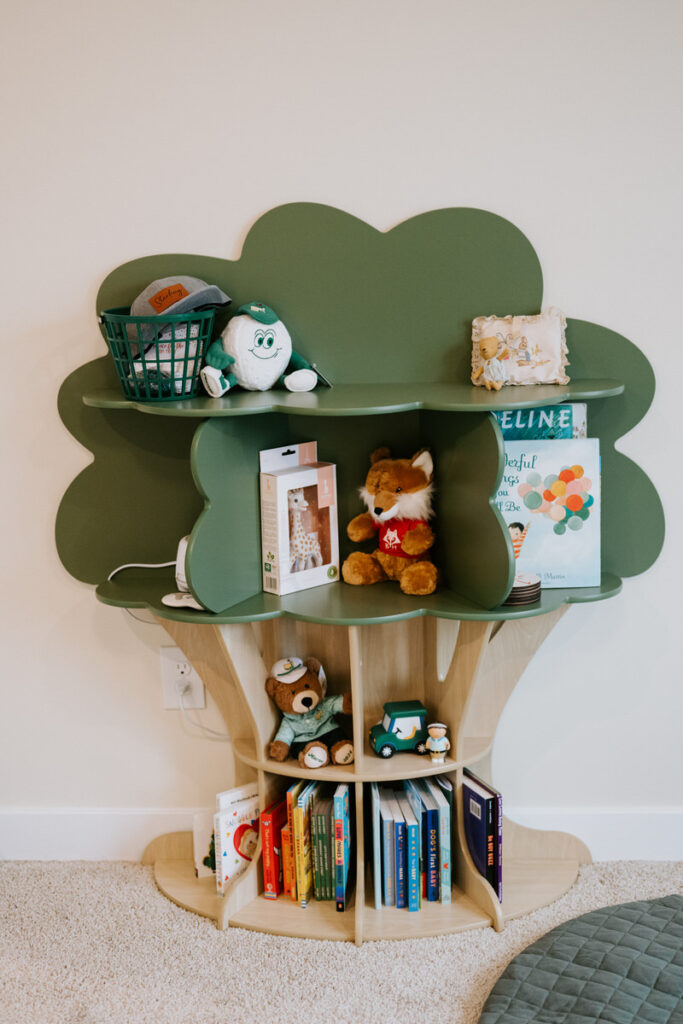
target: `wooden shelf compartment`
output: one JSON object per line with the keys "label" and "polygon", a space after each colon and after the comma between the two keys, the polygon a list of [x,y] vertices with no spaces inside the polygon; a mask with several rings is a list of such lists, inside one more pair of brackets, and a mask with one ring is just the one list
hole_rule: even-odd
{"label": "wooden shelf compartment", "polygon": [[[245,764],[257,770],[292,778],[317,779],[334,783],[351,782],[367,782],[376,781],[380,783],[395,781],[399,779],[425,777],[452,771],[461,765],[457,762],[447,758],[445,765],[435,766],[431,764],[429,757],[421,757],[408,753],[399,753],[386,761],[370,753],[360,757],[351,766],[328,765],[315,771],[313,777],[311,770],[301,767],[297,760],[290,758],[281,763],[267,758],[259,758],[251,741],[242,739],[234,741],[233,748],[236,757]],[[486,749],[482,745],[481,751],[474,751],[477,757],[485,755]]]}
{"label": "wooden shelf compartment", "polygon": [[230,918],[230,925],[267,933],[299,938],[306,938],[337,941],[355,941],[355,899],[352,891],[345,912],[337,912],[335,900],[318,901],[313,898],[304,909],[288,897],[282,895],[276,900],[267,899],[261,894]]}

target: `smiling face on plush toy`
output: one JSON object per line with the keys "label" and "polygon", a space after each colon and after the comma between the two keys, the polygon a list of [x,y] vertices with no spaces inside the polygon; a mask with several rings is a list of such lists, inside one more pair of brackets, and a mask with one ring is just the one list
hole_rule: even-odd
{"label": "smiling face on plush toy", "polygon": [[236,361],[230,370],[244,389],[260,391],[270,389],[287,368],[292,354],[292,341],[287,329],[270,308],[260,303],[251,303],[239,308],[237,315],[231,319],[222,336],[224,350]]}
{"label": "smiling face on plush toy", "polygon": [[365,486],[360,489],[360,494],[373,518],[381,523],[392,519],[428,519],[431,514],[433,463],[430,453],[426,450],[419,452],[411,459],[391,459],[388,449],[378,449],[372,456],[372,464],[366,478]]}
{"label": "smiling face on plush toy", "polygon": [[305,714],[315,708],[325,696],[326,684],[325,674],[318,660],[311,658],[304,661],[297,658],[289,658],[276,663],[266,683],[266,691],[282,713]]}

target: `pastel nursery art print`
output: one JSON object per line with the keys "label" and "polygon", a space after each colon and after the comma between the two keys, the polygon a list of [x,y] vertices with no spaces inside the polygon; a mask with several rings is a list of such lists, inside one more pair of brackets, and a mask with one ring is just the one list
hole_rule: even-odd
{"label": "pastel nursery art print", "polygon": [[599,442],[596,438],[561,441],[508,441],[505,446],[505,470],[495,501],[509,529],[516,561],[516,573],[533,573],[539,575],[544,588],[590,587],[599,585],[601,574],[600,503],[600,467]]}
{"label": "pastel nursery art print", "polygon": [[550,308],[537,315],[495,316],[481,316],[472,321],[472,384],[500,391],[501,385],[566,384],[570,381],[565,369],[569,362],[566,338],[566,318],[562,312],[554,308]]}

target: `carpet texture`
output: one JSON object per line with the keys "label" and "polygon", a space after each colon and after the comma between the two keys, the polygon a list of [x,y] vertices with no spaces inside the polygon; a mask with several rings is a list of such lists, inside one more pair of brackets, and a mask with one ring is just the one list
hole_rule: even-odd
{"label": "carpet texture", "polygon": [[157,891],[150,869],[133,863],[51,862],[0,862],[0,1024],[252,1024],[306,1024],[325,1021],[335,1024],[377,1024],[381,1021],[437,1020],[440,1024],[475,1024],[493,984],[513,957],[560,923],[600,907],[683,892],[683,862],[609,862],[586,866],[570,891],[553,904],[513,922],[500,935],[489,928],[430,939],[367,943],[359,949],[351,944],[291,939],[232,929],[220,933],[210,921],[179,909]]}

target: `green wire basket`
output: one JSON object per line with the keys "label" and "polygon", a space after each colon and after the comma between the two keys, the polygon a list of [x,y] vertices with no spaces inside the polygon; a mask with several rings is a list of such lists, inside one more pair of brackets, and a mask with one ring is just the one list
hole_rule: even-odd
{"label": "green wire basket", "polygon": [[125,396],[133,400],[149,402],[175,401],[196,396],[199,385],[199,375],[205,351],[211,340],[215,310],[193,311],[175,315],[130,316],[128,307],[121,307],[102,312],[98,319],[103,328]]}

